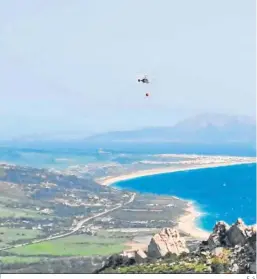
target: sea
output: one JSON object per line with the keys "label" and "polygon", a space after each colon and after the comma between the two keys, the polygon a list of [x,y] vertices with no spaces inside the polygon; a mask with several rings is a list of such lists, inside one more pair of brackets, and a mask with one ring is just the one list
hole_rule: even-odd
{"label": "sea", "polygon": [[197,226],[207,231],[212,231],[216,222],[221,220],[231,224],[235,222],[239,217],[243,219],[246,224],[251,225],[256,223],[256,164],[247,164],[245,165],[239,165],[192,170],[168,173],[142,177],[118,182],[114,184],[115,187],[136,191],[142,193],[153,193],[159,195],[169,195],[178,197],[193,202],[196,209],[203,214],[197,221]]}
{"label": "sea", "polygon": [[[197,221],[197,225],[206,231],[211,231],[217,221],[222,220],[230,224],[235,222],[238,217],[242,218],[247,225],[256,224],[256,164],[246,164],[240,165],[228,166],[184,171],[146,176],[115,183],[114,186],[119,188],[136,191],[142,193],[151,193],[159,195],[169,195],[178,197],[193,202],[196,209],[202,213],[201,217]],[[110,157],[106,158],[104,154],[99,154],[98,149],[102,147],[83,143],[76,144],[76,148],[68,144],[64,145],[57,143],[53,145],[49,144],[43,146],[39,144],[32,147],[30,146],[0,146],[0,161],[33,167],[44,168],[64,169],[73,165],[79,165],[94,162],[100,162],[109,161]],[[164,144],[160,145],[146,144],[127,145],[115,144],[112,146],[103,146],[112,156],[111,160],[122,163],[116,155],[123,152],[132,154],[138,158],[146,154],[171,153],[180,153],[212,155],[247,156],[256,157],[256,150],[255,146],[247,147],[234,144],[220,146],[200,145],[176,145]]]}

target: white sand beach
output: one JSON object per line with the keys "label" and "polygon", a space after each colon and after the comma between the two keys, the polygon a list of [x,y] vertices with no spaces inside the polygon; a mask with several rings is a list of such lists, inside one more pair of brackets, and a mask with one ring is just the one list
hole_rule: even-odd
{"label": "white sand beach", "polygon": [[159,174],[169,173],[194,170],[208,168],[223,167],[235,165],[247,164],[252,163],[256,163],[256,159],[251,159],[253,160],[236,162],[216,163],[211,163],[201,164],[197,165],[197,164],[185,167],[186,166],[182,164],[180,168],[175,168],[174,166],[170,167],[158,168],[146,170],[134,171],[136,172],[121,175],[113,176],[109,176],[98,179],[95,181],[103,185],[108,186],[120,181],[128,180],[145,176],[149,176]]}
{"label": "white sand beach", "polygon": [[202,215],[201,213],[196,210],[192,204],[187,208],[187,213],[183,216],[180,217],[179,220],[177,228],[179,231],[191,237],[203,240],[207,240],[210,234],[210,232],[208,232],[197,227],[196,224],[196,219]]}

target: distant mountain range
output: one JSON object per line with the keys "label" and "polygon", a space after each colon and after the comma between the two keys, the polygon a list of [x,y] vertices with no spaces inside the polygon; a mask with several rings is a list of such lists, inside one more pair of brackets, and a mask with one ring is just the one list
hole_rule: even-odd
{"label": "distant mountain range", "polygon": [[91,142],[129,142],[143,142],[156,143],[160,142],[193,143],[221,144],[234,143],[246,143],[255,144],[256,140],[256,124],[255,119],[247,116],[230,116],[222,114],[202,114],[184,120],[170,127],[151,127],[138,130],[122,131],[117,131],[99,134],[92,136],[86,138],[86,141]]}

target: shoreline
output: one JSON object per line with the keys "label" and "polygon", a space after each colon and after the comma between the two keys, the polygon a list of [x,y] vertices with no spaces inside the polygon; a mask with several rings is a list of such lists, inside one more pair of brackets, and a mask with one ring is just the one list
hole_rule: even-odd
{"label": "shoreline", "polygon": [[250,164],[256,164],[256,159],[253,163],[252,161],[246,162],[238,162],[224,163],[204,164],[186,167],[177,168],[171,167],[158,168],[146,170],[137,171],[130,173],[121,175],[102,177],[104,178],[95,179],[96,182],[102,184],[100,185],[109,186],[114,186],[115,183],[118,182],[126,180],[131,180],[137,178],[161,174],[177,172],[188,171],[202,169],[211,168],[226,167],[235,165]]}
{"label": "shoreline", "polygon": [[208,239],[211,232],[208,231],[203,229],[199,228],[196,223],[197,219],[198,218],[204,214],[199,211],[197,211],[193,204],[190,201],[188,204],[188,208],[186,209],[186,213],[178,218],[178,224],[176,227],[180,233],[182,233],[190,237],[201,240],[206,240]]}
{"label": "shoreline", "polygon": [[[130,180],[141,177],[169,173],[187,171],[202,169],[211,168],[226,167],[235,165],[250,164],[256,164],[256,158],[254,161],[244,162],[232,162],[208,164],[197,165],[186,167],[177,168],[171,167],[138,171],[132,173],[110,177],[105,177],[101,179],[96,179],[95,181],[105,186],[116,186],[112,184],[114,184],[121,181]],[[203,215],[203,213],[196,209],[192,201],[188,200],[188,206],[185,210],[185,214],[179,217],[177,221],[178,221],[178,225],[176,227],[180,233],[183,233],[190,237],[192,237],[201,240],[207,240],[211,232],[209,232],[201,228],[199,228],[196,222],[199,217]],[[180,199],[179,197],[173,197]]]}

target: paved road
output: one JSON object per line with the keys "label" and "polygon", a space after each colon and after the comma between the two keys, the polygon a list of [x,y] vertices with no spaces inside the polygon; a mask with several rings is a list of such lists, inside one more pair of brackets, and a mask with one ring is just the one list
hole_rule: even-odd
{"label": "paved road", "polygon": [[120,204],[113,208],[102,212],[92,216],[84,219],[78,222],[76,226],[73,230],[69,232],[56,235],[47,237],[47,238],[37,240],[33,240],[33,241],[21,244],[14,245],[10,246],[0,249],[0,251],[8,250],[14,248],[20,247],[36,243],[44,242],[45,241],[49,241],[55,239],[66,237],[71,235],[81,229],[84,224],[94,219],[107,214],[118,209],[131,203],[134,201],[136,195],[137,194],[133,193],[129,200],[123,204]]}

